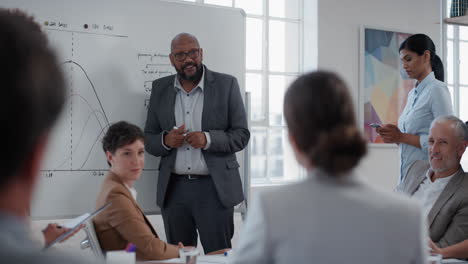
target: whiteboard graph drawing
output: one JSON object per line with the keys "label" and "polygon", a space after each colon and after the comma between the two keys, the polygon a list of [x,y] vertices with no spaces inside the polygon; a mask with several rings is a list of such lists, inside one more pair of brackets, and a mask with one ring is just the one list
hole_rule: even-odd
{"label": "whiteboard graph drawing", "polygon": [[[143,117],[146,110],[146,104],[138,94],[147,94],[148,90],[132,83],[132,72],[135,72],[135,55],[130,53],[127,36],[115,36],[107,34],[90,34],[74,31],[47,30],[52,45],[57,47],[63,71],[67,79],[68,95],[64,111],[53,133],[54,140],[49,148],[47,159],[43,167],[43,171],[107,171],[108,167],[101,145],[101,140],[110,124],[120,120],[134,120],[136,115]],[[155,169],[155,162],[151,162],[145,169]],[[115,76],[122,76],[122,80],[115,80]],[[127,67],[129,71],[121,71]],[[142,122],[136,125],[143,126]],[[116,75],[115,71],[120,71]]]}

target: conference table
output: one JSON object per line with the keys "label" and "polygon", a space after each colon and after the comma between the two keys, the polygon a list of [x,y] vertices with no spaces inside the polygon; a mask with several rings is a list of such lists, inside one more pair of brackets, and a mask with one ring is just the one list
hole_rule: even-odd
{"label": "conference table", "polygon": [[[223,255],[201,255],[203,256],[199,256],[198,255],[197,264],[217,264],[215,263],[222,264],[227,263],[228,258]],[[169,259],[171,260],[159,261],[153,261],[137,262],[138,264],[151,263],[171,264],[175,264],[186,263],[181,259]],[[445,259],[441,262],[444,264],[461,264],[466,263],[468,264],[468,261],[463,260],[451,259]]]}
{"label": "conference table", "polygon": [[[215,255],[201,255],[197,257],[197,264],[222,264],[227,263],[228,259],[228,257],[223,255],[224,254],[219,254]],[[176,259],[172,259],[161,261],[151,261],[137,262],[138,264],[151,263],[171,264],[175,264],[186,263],[180,258],[174,258]]]}
{"label": "conference table", "polygon": [[[204,256],[199,256],[197,260],[197,264],[217,264],[215,263],[222,264],[227,263],[227,257],[226,257],[222,255],[213,255],[209,256],[203,255]],[[153,261],[137,262],[138,264],[151,263],[171,264],[175,264],[186,263],[181,259],[169,259],[171,260],[159,261]],[[444,264],[461,264],[465,263],[468,264],[468,261],[463,260],[451,259],[445,259],[441,262]]]}

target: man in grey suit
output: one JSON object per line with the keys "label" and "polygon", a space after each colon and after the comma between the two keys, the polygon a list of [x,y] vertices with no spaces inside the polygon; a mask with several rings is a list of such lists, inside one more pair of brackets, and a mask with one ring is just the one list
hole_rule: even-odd
{"label": "man in grey suit", "polygon": [[465,151],[468,140],[468,130],[464,122],[454,116],[440,116],[433,121],[431,125],[429,137],[429,164],[425,161],[415,161],[410,167],[404,181],[397,186],[397,191],[408,194],[421,201],[426,215],[430,231],[430,238],[440,247],[446,247],[468,239],[468,178],[460,164],[461,157]]}
{"label": "man in grey suit", "polygon": [[247,119],[237,80],[232,76],[212,71],[202,64],[203,50],[195,36],[187,33],[179,33],[171,42],[170,60],[178,74],[154,80],[153,84],[145,130],[145,148],[150,154],[160,157],[159,174],[157,189],[157,204],[161,208],[168,242],[174,244],[181,242],[185,245],[196,246],[198,237],[197,229],[205,252],[210,252],[225,248],[231,248],[231,240],[234,232],[233,217],[233,207],[243,201],[244,197],[235,153],[246,147],[250,136],[247,125]]}
{"label": "man in grey suit", "polygon": [[82,263],[73,257],[57,254],[57,252],[44,252],[30,239],[29,228],[25,225],[29,224],[29,212],[32,196],[37,183],[40,165],[45,153],[50,131],[66,100],[65,83],[60,68],[53,51],[49,47],[47,39],[37,23],[30,17],[19,11],[12,11],[0,8],[0,74],[2,82],[2,100],[0,104],[0,111],[2,119],[2,155],[0,159],[0,221],[0,263],[35,263],[42,264],[65,263]]}

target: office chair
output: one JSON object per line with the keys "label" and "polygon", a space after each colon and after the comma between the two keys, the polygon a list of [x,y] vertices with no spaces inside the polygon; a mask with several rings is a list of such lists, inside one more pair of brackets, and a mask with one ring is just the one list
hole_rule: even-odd
{"label": "office chair", "polygon": [[90,248],[95,256],[103,259],[104,257],[99,241],[97,238],[92,219],[91,219],[86,222],[84,230],[85,230],[87,236],[80,244],[82,249]]}

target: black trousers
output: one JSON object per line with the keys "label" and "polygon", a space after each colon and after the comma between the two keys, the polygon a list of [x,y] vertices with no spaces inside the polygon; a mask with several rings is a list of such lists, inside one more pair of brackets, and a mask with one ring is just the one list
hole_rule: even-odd
{"label": "black trousers", "polygon": [[222,205],[218,197],[213,181],[209,176],[197,179],[190,179],[179,177],[172,175],[168,189],[165,204],[161,210],[167,239],[170,244],[176,244],[181,241],[185,246],[197,246],[198,235],[197,230],[200,236],[200,240],[204,249],[205,254],[217,250],[227,248],[231,248],[231,240],[234,233],[233,212],[233,208],[227,208]]}

